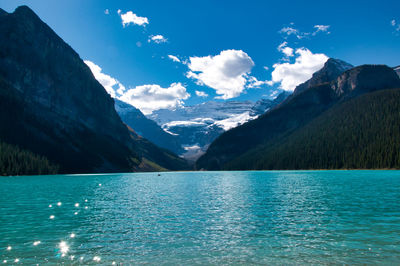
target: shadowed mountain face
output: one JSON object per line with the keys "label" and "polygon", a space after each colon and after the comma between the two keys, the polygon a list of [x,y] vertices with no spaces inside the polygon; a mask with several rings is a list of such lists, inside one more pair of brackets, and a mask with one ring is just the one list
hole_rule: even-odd
{"label": "shadowed mountain face", "polygon": [[311,78],[307,81],[297,86],[294,91],[293,95],[296,95],[307,89],[326,82],[329,82],[335,79],[340,75],[347,70],[352,68],[352,65],[348,63],[338,59],[329,58],[325,64],[323,68],[313,74]]}
{"label": "shadowed mountain face", "polygon": [[105,172],[117,172],[139,170],[143,164],[142,157],[149,155],[148,150],[159,153],[157,164],[163,166],[163,159],[169,162],[165,165],[172,166],[171,159],[180,161],[177,165],[182,164],[181,160],[172,154],[156,147],[127,129],[120,119],[114,108],[114,102],[93,76],[90,70],[75,51],[59,37],[26,6],[22,6],[10,14],[2,10],[0,16],[0,140],[4,142],[16,145],[48,158],[51,162],[59,164],[61,173]]}
{"label": "shadowed mountain face", "polygon": [[[331,108],[340,103],[358,96],[378,90],[400,88],[400,80],[394,71],[390,67],[379,65],[364,65],[346,71],[330,81],[324,78],[320,79],[319,71],[307,82],[300,85],[300,89],[296,88],[297,93],[290,96],[280,105],[259,118],[227,132],[222,135],[214,142],[210,146],[206,154],[197,161],[197,167],[207,169],[263,169],[264,166],[268,165],[266,161],[256,167],[256,162],[262,160],[263,156],[275,145],[279,145],[279,141],[300,129]],[[323,83],[317,85],[316,77]],[[307,88],[306,84],[316,84]],[[281,156],[277,152],[274,156]],[[303,168],[310,168],[306,164]]]}
{"label": "shadowed mountain face", "polygon": [[121,118],[123,122],[133,129],[137,134],[146,138],[160,147],[170,150],[176,154],[180,154],[184,152],[184,150],[180,144],[177,136],[168,133],[163,130],[157,123],[152,120],[147,118],[140,110],[136,108],[131,105],[121,101],[115,98],[115,108],[117,112]]}
{"label": "shadowed mountain face", "polygon": [[394,67],[394,69],[400,78],[400,66],[396,66],[398,67]]}

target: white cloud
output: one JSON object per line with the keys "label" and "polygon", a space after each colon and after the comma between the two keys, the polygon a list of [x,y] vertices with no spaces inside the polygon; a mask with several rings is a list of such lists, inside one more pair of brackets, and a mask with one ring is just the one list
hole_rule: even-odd
{"label": "white cloud", "polygon": [[172,61],[180,63],[182,61],[176,56],[172,55],[168,55],[168,56]]}
{"label": "white cloud", "polygon": [[183,105],[183,100],[189,99],[190,95],[181,83],[173,83],[167,88],[163,88],[156,84],[137,86],[137,87],[128,89],[116,79],[106,74],[102,73],[101,67],[86,59],[85,62],[91,70],[94,76],[111,96],[111,97],[119,99],[132,105],[139,109],[145,114],[150,114],[152,111],[160,109],[169,109],[178,107]]}
{"label": "white cloud", "polygon": [[120,11],[122,10],[118,10],[118,14],[120,15],[122,22],[123,26],[129,25],[131,23],[141,26],[146,26],[144,25],[149,24],[149,22],[148,18],[138,16],[131,11],[126,12],[125,14]]}
{"label": "white cloud", "polygon": [[257,79],[257,78],[253,76],[249,76],[248,80],[246,81],[248,82],[246,86],[248,88],[257,88],[261,87],[261,86],[266,84],[267,85],[272,85],[274,84],[270,81],[261,81]]}
{"label": "white cloud", "polygon": [[293,55],[294,49],[287,46],[287,42],[286,41],[282,43],[278,46],[277,50],[285,54],[287,58],[288,57],[292,57]]}
{"label": "white cloud", "polygon": [[311,35],[314,36],[318,34],[316,33],[322,32],[326,32],[324,33],[329,34],[331,33],[327,30],[330,28],[330,25],[314,25],[314,29],[316,30],[309,32],[303,32],[293,27],[295,23],[291,23],[291,26],[285,27],[282,28],[279,32],[279,33],[283,34],[285,39],[291,35],[293,35],[298,39],[302,39]]}
{"label": "white cloud", "polygon": [[120,10],[122,9],[118,9],[117,12],[119,14],[121,14],[122,11]]}
{"label": "white cloud", "polygon": [[154,42],[158,44],[167,42],[167,39],[162,35],[153,35],[149,36],[148,42],[151,43],[149,42]]}
{"label": "white cloud", "polygon": [[143,85],[132,88],[126,91],[119,99],[132,105],[141,110],[145,115],[150,114],[155,110],[164,109],[171,109],[179,107],[183,105],[183,100],[189,99],[190,95],[187,91],[185,87],[180,83],[173,83],[167,88],[163,88],[160,86],[155,84],[147,85]]}
{"label": "white cloud", "polygon": [[269,67],[267,66],[262,67],[267,71],[269,70]]}
{"label": "white cloud", "polygon": [[391,25],[395,28],[393,29],[397,32],[400,32],[400,23],[397,23],[395,19],[394,18],[391,22]]}
{"label": "white cloud", "polygon": [[283,28],[279,31],[279,32],[283,34],[286,34],[288,36],[293,35],[297,37],[299,39],[303,38],[302,34],[296,29],[292,27],[285,27]]}
{"label": "white cloud", "polygon": [[313,27],[317,30],[312,34],[314,35],[319,32],[327,32],[329,34],[328,30],[330,27],[330,25],[316,25]]}
{"label": "white cloud", "polygon": [[309,50],[305,48],[298,48],[295,53],[297,56],[294,63],[284,62],[286,63],[278,63],[273,65],[274,70],[272,72],[272,83],[280,83],[280,88],[286,91],[293,91],[297,85],[302,83],[311,78],[312,74],[322,68],[324,64],[328,58],[325,54],[314,54]]}
{"label": "white cloud", "polygon": [[125,87],[116,79],[106,74],[102,73],[102,68],[94,63],[88,60],[84,60],[85,64],[89,67],[92,72],[94,76],[110,95],[114,98],[116,97],[116,92],[120,94],[121,94],[125,91]]}
{"label": "white cloud", "polygon": [[190,57],[187,65],[191,69],[187,73],[186,77],[195,79],[198,85],[205,85],[214,89],[219,96],[215,98],[224,99],[230,99],[239,96],[243,91],[247,82],[248,75],[254,65],[254,63],[250,57],[246,53],[241,50],[223,50],[220,54],[215,56],[195,57]]}
{"label": "white cloud", "polygon": [[195,92],[198,97],[208,97],[208,94],[203,91],[198,91],[196,90]]}
{"label": "white cloud", "polygon": [[105,9],[104,12],[106,15],[109,15],[109,9]]}

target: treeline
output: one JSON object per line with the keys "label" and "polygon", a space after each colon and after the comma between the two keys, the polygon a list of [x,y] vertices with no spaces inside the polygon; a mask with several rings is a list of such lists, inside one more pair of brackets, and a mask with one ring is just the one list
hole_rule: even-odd
{"label": "treeline", "polygon": [[278,138],[250,151],[225,166],[229,169],[365,169],[400,168],[400,89],[392,89],[366,94],[354,99],[336,105],[303,127],[285,136]]}
{"label": "treeline", "polygon": [[37,155],[29,151],[20,148],[16,146],[0,142],[0,175],[8,176],[11,175],[36,175],[53,174],[57,174],[59,169],[58,165],[53,164],[48,161],[45,157]]}

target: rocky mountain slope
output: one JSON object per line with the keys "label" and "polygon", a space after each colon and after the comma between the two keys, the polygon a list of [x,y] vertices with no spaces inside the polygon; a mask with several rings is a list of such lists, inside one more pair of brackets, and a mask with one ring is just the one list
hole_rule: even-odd
{"label": "rocky mountain slope", "polygon": [[117,99],[113,99],[115,100],[115,108],[118,114],[121,118],[124,123],[130,127],[139,135],[144,137],[155,144],[162,148],[167,149],[177,154],[181,154],[184,153],[184,149],[180,144],[177,136],[168,133],[163,130],[157,123],[152,120],[148,118],[138,109],[129,104],[128,104]]}
{"label": "rocky mountain slope", "polygon": [[[267,152],[280,143],[279,141],[302,128],[328,110],[336,105],[364,94],[379,90],[395,88],[400,88],[400,81],[397,75],[391,68],[381,65],[364,65],[347,70],[331,81],[327,80],[331,77],[327,76],[319,81],[313,80],[321,75],[315,74],[306,84],[317,84],[304,89],[304,84],[297,88],[292,96],[288,97],[284,102],[257,119],[244,124],[225,133],[212,143],[206,153],[197,162],[197,167],[207,169],[257,169],[256,162],[262,160]],[[332,67],[328,60],[323,68]],[[303,168],[309,168],[306,164]],[[326,71],[322,69],[319,73]]]}
{"label": "rocky mountain slope", "polygon": [[[218,137],[219,135],[228,130],[256,118],[267,110],[277,105],[285,99],[291,93],[283,92],[273,100],[263,99],[255,103],[248,101],[243,102],[237,101],[218,102],[212,101],[192,106],[187,106],[173,110],[164,109],[155,111],[147,117],[157,122],[166,132],[174,136],[185,150],[185,153],[179,153],[189,160],[196,160],[200,155],[204,153],[210,143]],[[145,137],[150,139],[148,135],[144,134]]]}
{"label": "rocky mountain slope", "polygon": [[75,51],[67,44],[30,9],[23,5],[10,14],[1,9],[0,14],[0,141],[19,146],[23,149],[45,157],[52,163],[59,165],[60,173],[115,172],[120,172],[144,169],[152,170],[147,162],[153,161],[151,165],[161,168],[179,169],[185,166],[185,162],[171,153],[161,149],[138,136],[124,125],[115,110],[114,102],[94,77],[90,70]]}

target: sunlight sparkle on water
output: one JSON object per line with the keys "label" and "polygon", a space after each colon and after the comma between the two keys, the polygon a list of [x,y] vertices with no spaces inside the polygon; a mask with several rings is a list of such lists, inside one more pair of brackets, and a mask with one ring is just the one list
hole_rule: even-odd
{"label": "sunlight sparkle on water", "polygon": [[62,204],[62,202],[58,202],[57,205],[57,206],[61,206]]}
{"label": "sunlight sparkle on water", "polygon": [[59,248],[62,256],[65,256],[66,252],[67,254],[69,250],[69,247],[65,241],[61,241],[59,244]]}
{"label": "sunlight sparkle on water", "polygon": [[10,246],[8,246],[7,249],[9,251],[13,248]]}
{"label": "sunlight sparkle on water", "polygon": [[73,233],[71,233],[70,236],[70,238],[75,238],[76,235]]}
{"label": "sunlight sparkle on water", "polygon": [[56,217],[54,215],[49,215],[51,216],[48,218],[53,219]]}
{"label": "sunlight sparkle on water", "polygon": [[13,261],[16,263],[20,262],[19,261],[19,259],[17,258]]}
{"label": "sunlight sparkle on water", "polygon": [[101,260],[102,259],[98,256],[94,256],[93,259],[93,261],[100,262]]}
{"label": "sunlight sparkle on water", "polygon": [[52,208],[52,204],[51,204],[47,207]]}
{"label": "sunlight sparkle on water", "polygon": [[34,241],[33,244],[35,246],[39,245],[41,242],[42,241]]}
{"label": "sunlight sparkle on water", "polygon": [[74,207],[75,205],[75,207],[79,207],[79,203],[75,203]]}

